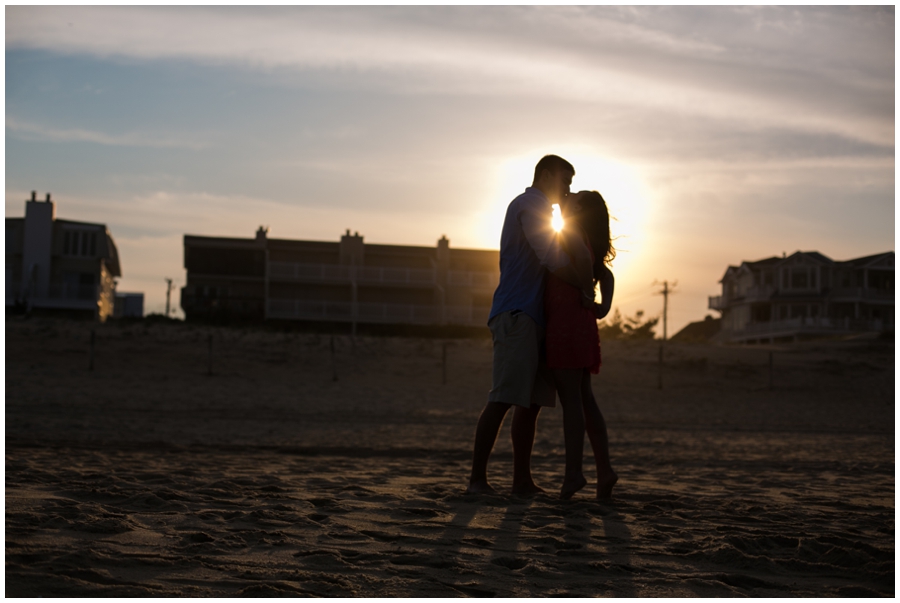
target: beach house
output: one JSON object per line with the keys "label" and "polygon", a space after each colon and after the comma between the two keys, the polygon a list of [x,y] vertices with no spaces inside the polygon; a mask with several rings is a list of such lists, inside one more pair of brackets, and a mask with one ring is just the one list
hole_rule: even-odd
{"label": "beach house", "polygon": [[25,218],[6,218],[5,242],[6,248],[6,309],[50,311],[105,320],[114,311],[116,279],[121,273],[117,249],[110,232],[104,224],[57,219],[54,204],[49,193],[44,201],[38,200],[36,192],[32,192],[31,200],[26,200]]}
{"label": "beach house", "polygon": [[267,228],[260,227],[254,238],[233,238],[184,235],[184,266],[187,272],[186,284],[181,291],[181,306],[188,319],[317,321],[359,324],[399,324],[485,326],[494,293],[499,280],[499,252],[494,250],[455,249],[444,235],[433,247],[375,244],[365,243],[363,236],[348,230],[335,242],[269,238]]}
{"label": "beach house", "polygon": [[709,308],[721,312],[721,330],[717,340],[748,343],[797,340],[801,338],[864,332],[894,331],[894,251],[843,261],[835,261],[820,253],[799,251],[789,256],[775,257],[729,266],[720,282],[722,286],[721,294],[709,297]]}

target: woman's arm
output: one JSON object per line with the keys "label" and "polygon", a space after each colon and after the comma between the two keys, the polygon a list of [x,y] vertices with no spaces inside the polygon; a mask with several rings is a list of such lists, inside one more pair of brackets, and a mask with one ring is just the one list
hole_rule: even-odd
{"label": "woman's arm", "polygon": [[594,304],[594,314],[597,319],[603,319],[610,312],[614,293],[614,276],[607,266],[603,265],[600,271],[601,272],[599,281],[601,296],[601,304]]}

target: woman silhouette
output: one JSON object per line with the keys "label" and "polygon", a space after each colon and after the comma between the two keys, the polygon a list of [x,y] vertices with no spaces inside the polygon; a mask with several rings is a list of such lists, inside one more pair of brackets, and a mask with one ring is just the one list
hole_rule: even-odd
{"label": "woman silhouette", "polygon": [[593,394],[590,374],[598,374],[601,363],[600,345],[596,321],[606,316],[610,310],[614,287],[614,277],[608,266],[615,256],[610,234],[608,209],[602,196],[597,191],[584,191],[569,196],[563,207],[565,225],[560,233],[563,248],[568,249],[583,241],[591,253],[593,282],[600,284],[601,303],[582,304],[582,292],[550,273],[545,290],[546,336],[546,351],[547,365],[551,369],[564,414],[570,414],[564,421],[566,449],[566,474],[559,498],[568,499],[587,484],[582,471],[584,435],[586,429],[594,454],[597,472],[597,498],[609,498],[618,478],[610,463],[606,425]]}

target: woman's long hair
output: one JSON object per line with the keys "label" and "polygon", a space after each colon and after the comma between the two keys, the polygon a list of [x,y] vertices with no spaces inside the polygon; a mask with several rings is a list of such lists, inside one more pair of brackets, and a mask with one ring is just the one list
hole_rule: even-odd
{"label": "woman's long hair", "polygon": [[580,211],[574,217],[587,236],[595,256],[593,270],[594,278],[599,279],[601,274],[607,269],[603,265],[610,265],[615,257],[616,252],[613,246],[610,230],[610,218],[606,202],[598,191],[589,191],[582,194],[580,198]]}

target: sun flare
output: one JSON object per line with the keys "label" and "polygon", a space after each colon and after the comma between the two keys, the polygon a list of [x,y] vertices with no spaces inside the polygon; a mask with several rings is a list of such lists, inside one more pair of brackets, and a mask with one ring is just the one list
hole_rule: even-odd
{"label": "sun flare", "polygon": [[564,220],[562,216],[561,211],[559,204],[552,204],[552,213],[551,224],[554,231],[559,232],[563,229],[564,225]]}
{"label": "sun flare", "polygon": [[[647,245],[645,231],[649,226],[651,202],[639,168],[583,148],[568,148],[564,145],[546,145],[576,166],[576,173],[571,186],[571,191],[598,190],[606,200],[612,219],[611,229],[616,249],[620,251],[614,265],[624,273],[633,274],[630,270]],[[485,196],[489,199],[479,216],[476,236],[484,247],[497,248],[508,204],[532,182],[535,161],[548,151],[541,149],[533,152],[499,161],[496,170],[495,180]],[[551,225],[557,231],[562,228],[563,220],[560,209],[554,205]]]}

